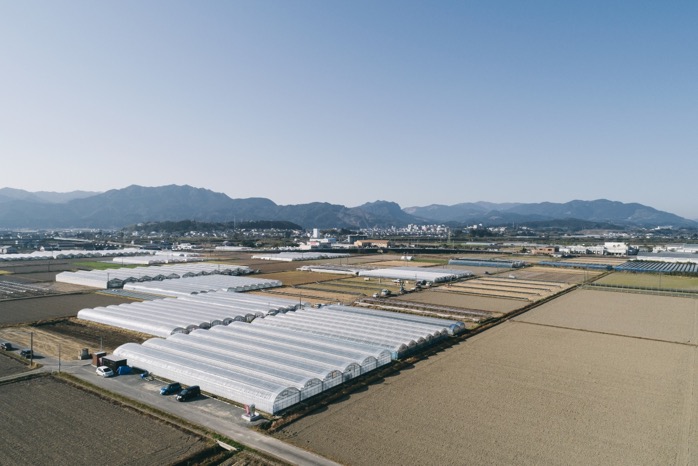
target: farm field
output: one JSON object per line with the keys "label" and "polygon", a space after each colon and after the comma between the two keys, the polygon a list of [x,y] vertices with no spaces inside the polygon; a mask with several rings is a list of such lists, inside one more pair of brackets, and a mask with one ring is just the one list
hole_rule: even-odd
{"label": "farm field", "polygon": [[390,298],[390,300],[402,300],[446,306],[487,311],[505,314],[520,308],[528,304],[526,301],[511,299],[451,293],[447,291],[438,291],[434,288],[416,293]]}
{"label": "farm field", "polygon": [[[29,370],[28,365],[23,363],[12,357],[6,354],[4,350],[0,350],[0,377],[3,377],[18,374]],[[9,351],[12,352],[17,352],[15,351]],[[1,388],[0,391],[1,394]]]}
{"label": "farm field", "polygon": [[698,299],[639,294],[588,289],[578,290],[558,298],[542,306],[515,318],[516,321],[615,334],[672,342],[698,344]]}
{"label": "farm field", "polygon": [[334,404],[285,427],[277,435],[290,443],[308,448],[346,465],[463,464],[530,465],[553,464],[580,465],[697,464],[698,451],[693,447],[698,439],[698,396],[695,346],[508,321],[417,363]]}
{"label": "farm field", "polygon": [[255,278],[261,278],[281,281],[284,286],[292,286],[325,281],[336,280],[344,275],[337,274],[323,273],[293,270],[291,271],[272,273],[255,275]]}
{"label": "farm field", "polygon": [[92,293],[84,293],[82,294],[58,295],[23,299],[5,300],[0,301],[0,326],[39,321],[76,315],[80,309],[130,302],[130,300],[114,296]]}
{"label": "farm field", "polygon": [[600,271],[596,271],[577,269],[567,269],[539,266],[534,266],[515,270],[513,273],[517,279],[526,280],[535,280],[553,282],[557,282],[573,284],[578,284],[583,282],[587,279],[592,279],[602,274]]}
{"label": "farm field", "polygon": [[436,288],[435,291],[442,291],[450,293],[458,293],[490,296],[511,299],[519,299],[534,302],[560,292],[569,286],[558,283],[515,279],[504,276],[499,277],[489,277],[477,278],[465,281],[454,283]]}
{"label": "farm field", "polygon": [[599,279],[593,283],[603,285],[623,286],[638,287],[654,289],[673,289],[691,291],[698,291],[698,277],[675,276],[663,274],[641,273],[615,272]]}
{"label": "farm field", "polygon": [[53,377],[46,376],[0,385],[0,410],[4,424],[3,434],[0,438],[0,464],[27,465],[43,464],[62,465],[116,464],[146,465],[175,463],[205,449],[208,445],[204,439],[91,394]]}

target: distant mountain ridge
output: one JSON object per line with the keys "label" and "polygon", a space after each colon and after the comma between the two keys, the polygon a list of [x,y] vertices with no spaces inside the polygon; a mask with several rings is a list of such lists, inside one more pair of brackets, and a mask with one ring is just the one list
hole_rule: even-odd
{"label": "distant mountain ridge", "polygon": [[231,199],[228,195],[201,188],[174,185],[151,187],[134,185],[121,189],[116,189],[101,193],[77,191],[69,193],[36,193],[8,188],[0,188],[0,227],[9,229],[16,228],[119,228],[140,223],[188,220],[202,222],[287,221],[309,228],[369,228],[431,223],[504,225],[534,221],[579,220],[628,226],[655,226],[697,227],[697,222],[635,203],[627,204],[608,200],[582,201],[577,200],[562,204],[545,202],[536,204],[510,203],[499,204],[484,202],[402,208],[394,202],[378,201],[352,207],[322,202],[281,206],[266,198]]}
{"label": "distant mountain ridge", "polygon": [[696,227],[696,222],[676,215],[636,203],[625,203],[603,199],[589,201],[576,200],[565,203],[506,203],[502,204],[482,203],[463,203],[450,206],[438,205],[404,208],[405,212],[435,221],[444,222],[484,223],[491,225],[513,223],[519,223],[527,221],[542,221],[574,219],[627,226],[640,226],[651,227],[655,226]]}

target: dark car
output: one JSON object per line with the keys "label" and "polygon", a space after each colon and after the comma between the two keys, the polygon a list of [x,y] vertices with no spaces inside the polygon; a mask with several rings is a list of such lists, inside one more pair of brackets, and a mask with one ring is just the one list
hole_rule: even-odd
{"label": "dark car", "polygon": [[14,348],[10,342],[3,342],[1,343],[0,344],[0,349],[5,350],[13,350]]}
{"label": "dark car", "polygon": [[24,349],[20,351],[20,356],[21,356],[28,359],[33,357],[33,353],[31,349]]}
{"label": "dark car", "polygon": [[178,394],[182,389],[182,385],[178,382],[174,382],[169,384],[162,387],[161,386],[160,393],[161,395],[165,395]]}
{"label": "dark car", "polygon": [[197,397],[201,394],[200,387],[195,385],[196,386],[191,386],[179,392],[176,397],[177,401],[186,401]]}

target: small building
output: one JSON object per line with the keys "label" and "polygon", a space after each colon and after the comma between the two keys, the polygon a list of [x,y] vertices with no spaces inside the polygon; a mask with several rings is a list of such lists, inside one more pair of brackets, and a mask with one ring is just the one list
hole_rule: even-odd
{"label": "small building", "polygon": [[354,243],[355,246],[362,248],[374,247],[381,248],[388,248],[392,246],[392,242],[390,240],[376,239],[368,239],[364,240],[359,240]]}
{"label": "small building", "polygon": [[532,253],[534,254],[553,255],[559,252],[559,247],[557,246],[538,246],[540,247],[533,248]]}

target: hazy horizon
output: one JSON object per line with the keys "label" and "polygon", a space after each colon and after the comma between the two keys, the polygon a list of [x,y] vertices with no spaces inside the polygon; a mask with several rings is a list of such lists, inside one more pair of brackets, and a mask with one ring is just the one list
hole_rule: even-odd
{"label": "hazy horizon", "polygon": [[105,191],[131,186],[191,185],[225,193],[232,198],[266,197],[281,205],[320,201],[355,206],[385,198],[404,207],[467,202],[559,202],[602,199],[641,204],[698,220],[693,178],[698,169],[698,92],[694,51],[698,48],[698,2],[591,2],[359,1],[352,2],[286,1],[197,3],[174,1],[100,3],[78,0],[69,2],[0,2],[0,57],[6,66],[0,76],[0,153],[9,168],[0,171],[0,185],[30,191]]}

